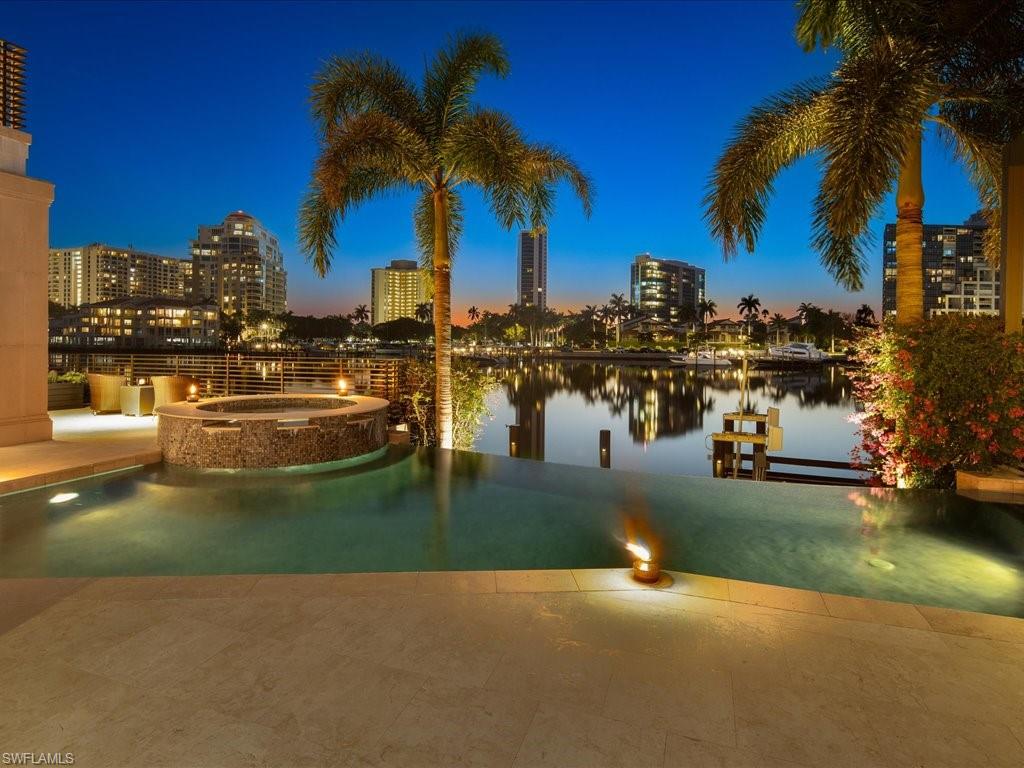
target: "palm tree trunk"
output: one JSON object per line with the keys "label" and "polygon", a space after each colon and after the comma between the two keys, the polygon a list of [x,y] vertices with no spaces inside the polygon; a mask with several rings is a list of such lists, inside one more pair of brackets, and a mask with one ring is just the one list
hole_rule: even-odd
{"label": "palm tree trunk", "polygon": [[442,187],[433,192],[434,212],[434,236],[433,277],[434,281],[433,312],[435,347],[435,396],[436,430],[438,446],[444,449],[453,449],[452,352],[451,309],[451,269],[448,228],[448,206],[447,191]]}
{"label": "palm tree trunk", "polygon": [[917,323],[924,319],[924,281],[922,261],[923,241],[923,226],[922,219],[924,196],[921,172],[921,131],[919,127],[909,141],[899,176],[897,195],[896,254],[897,271],[896,278],[896,322],[901,325]]}

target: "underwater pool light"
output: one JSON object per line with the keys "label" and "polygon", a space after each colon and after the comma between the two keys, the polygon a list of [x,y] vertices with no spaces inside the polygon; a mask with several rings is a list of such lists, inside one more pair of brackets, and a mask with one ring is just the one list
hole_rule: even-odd
{"label": "underwater pool light", "polygon": [[74,492],[67,492],[63,493],[59,493],[53,496],[48,502],[52,504],[58,504],[73,500],[79,497],[79,494]]}

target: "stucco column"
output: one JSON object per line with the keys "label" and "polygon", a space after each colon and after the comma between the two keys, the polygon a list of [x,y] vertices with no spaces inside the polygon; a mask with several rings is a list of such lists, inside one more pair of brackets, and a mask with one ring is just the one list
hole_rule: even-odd
{"label": "stucco column", "polygon": [[1001,289],[1000,305],[1005,333],[1021,332],[1024,312],[1024,134],[1004,148],[1003,173],[1001,239],[1002,250],[1000,267]]}
{"label": "stucco column", "polygon": [[25,176],[26,164],[31,135],[0,125],[0,446],[45,440],[52,438],[52,424],[47,414],[48,272],[48,211],[54,197],[53,184]]}

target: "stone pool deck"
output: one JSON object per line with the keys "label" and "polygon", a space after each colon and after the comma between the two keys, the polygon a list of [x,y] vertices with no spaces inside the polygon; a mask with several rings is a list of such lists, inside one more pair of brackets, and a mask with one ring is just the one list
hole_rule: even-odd
{"label": "stone pool deck", "polygon": [[162,457],[156,442],[156,417],[132,417],[115,414],[93,415],[88,408],[50,412],[53,423],[53,440],[0,447],[0,495],[132,466],[160,462]]}
{"label": "stone pool deck", "polygon": [[74,752],[76,766],[493,766],[577,768],[612,766],[850,767],[1024,765],[1024,620],[861,599],[684,574],[656,588],[641,587],[620,570],[0,580],[0,752]]}

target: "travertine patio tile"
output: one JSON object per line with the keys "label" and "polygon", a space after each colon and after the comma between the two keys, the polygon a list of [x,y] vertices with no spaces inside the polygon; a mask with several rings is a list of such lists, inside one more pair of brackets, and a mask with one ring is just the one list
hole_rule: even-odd
{"label": "travertine patio tile", "polygon": [[699,659],[693,659],[684,666],[651,656],[627,654],[612,660],[613,671],[602,713],[609,718],[634,724],[638,728],[648,727],[663,730],[673,728],[684,735],[731,746],[735,744],[734,713],[732,703],[732,680],[728,672],[704,666]]}
{"label": "travertine patio tile", "polygon": [[191,576],[172,579],[158,596],[163,599],[198,598],[222,598],[247,596],[261,577],[254,575],[219,575],[215,576]]}
{"label": "travertine patio tile", "polygon": [[650,728],[639,728],[632,724],[609,719],[582,709],[543,702],[536,713],[513,765],[517,768],[622,768],[637,766],[663,766],[666,735],[664,731]]}
{"label": "travertine patio tile", "polygon": [[422,572],[418,574],[416,589],[418,593],[435,594],[458,593],[492,593],[496,591],[494,571],[442,571],[440,572]]}
{"label": "travertine patio tile", "polygon": [[[4,611],[3,590],[20,590],[39,611],[0,636],[0,745],[25,742],[29,750],[76,751],[76,765],[415,766],[459,765],[579,768],[613,765],[728,766],[995,766],[1024,765],[1024,643],[1011,641],[1015,621],[932,609],[941,630],[876,622],[907,616],[901,605],[823,598],[823,606],[851,618],[729,601],[665,589],[601,589],[581,591],[415,593],[420,574],[393,574],[392,593],[371,591],[382,582],[377,574],[296,577],[173,577],[165,580],[101,579],[83,585],[0,582],[0,617]],[[620,583],[592,572],[598,586]]]}
{"label": "travertine patio tile", "polygon": [[80,658],[75,662],[80,668],[118,680],[144,686],[167,686],[240,637],[240,633],[227,628],[187,619],[173,619],[153,625],[89,658]]}
{"label": "travertine patio tile", "polygon": [[271,574],[260,577],[250,589],[247,596],[254,598],[286,598],[325,597],[336,593],[336,584],[339,577],[333,574]]}
{"label": "travertine patio tile", "polygon": [[885,765],[885,757],[877,742],[869,716],[877,702],[849,694],[843,695],[808,678],[785,685],[774,682],[769,686],[735,685],[733,689],[736,724],[737,746],[773,757],[814,766],[843,766],[847,768]]}
{"label": "travertine patio tile", "polygon": [[534,697],[549,701],[571,704],[599,711],[605,699],[612,673],[612,659],[620,654],[614,651],[600,650],[579,643],[555,642],[511,647],[497,664],[485,687],[508,692],[521,697]]}
{"label": "travertine patio tile", "polygon": [[917,608],[924,616],[933,629],[940,632],[1014,642],[1024,642],[1024,619],[961,611],[945,608],[918,605]]}
{"label": "travertine patio tile", "polygon": [[916,768],[920,766],[939,768],[963,768],[967,766],[998,766],[1002,768],[1016,768],[1024,764],[1024,749],[1006,726],[984,722],[958,716],[947,716],[920,708],[879,705],[869,713],[880,746],[893,766],[897,768]]}
{"label": "travertine patio tile", "polygon": [[665,572],[657,584],[645,584],[632,578],[630,569],[572,569],[572,573],[581,591],[638,590],[648,590],[664,588],[672,583],[672,577]]}
{"label": "travertine patio tile", "polygon": [[740,581],[729,579],[729,596],[731,601],[792,611],[828,615],[828,611],[820,593],[814,591]]}
{"label": "travertine patio tile", "polygon": [[429,679],[395,721],[369,749],[362,751],[358,765],[410,768],[441,766],[511,766],[539,704],[532,698],[521,698],[497,691],[461,687],[446,681]]}
{"label": "travertine patio tile", "polygon": [[800,768],[801,764],[764,755],[753,751],[695,739],[670,731],[667,735],[667,740],[664,765],[668,768],[765,768]]}
{"label": "travertine patio tile", "polygon": [[90,579],[86,578],[5,578],[0,580],[0,608],[7,601],[31,602],[36,601],[48,601],[62,598],[69,595],[89,583]]}
{"label": "travertine patio tile", "polygon": [[727,579],[697,574],[670,571],[668,572],[672,579],[671,583],[661,588],[666,591],[706,598],[729,600],[729,588]]}
{"label": "travertine patio tile", "polygon": [[389,593],[390,594],[405,594],[415,592],[419,574],[415,572],[392,572],[390,573],[356,573],[336,574],[332,583],[332,589],[335,593],[348,595]]}
{"label": "travertine patio tile", "polygon": [[835,594],[821,593],[830,616],[841,618],[927,630],[931,628],[925,618],[912,604],[889,602]]}
{"label": "travertine patio tile", "polygon": [[70,599],[85,600],[133,600],[156,599],[162,597],[162,593],[176,581],[177,577],[169,576],[143,576],[139,577],[108,577],[93,579],[87,584],[70,595]]}
{"label": "travertine patio tile", "polygon": [[522,571],[495,571],[496,591],[506,593],[511,592],[569,592],[580,591],[578,586],[570,571],[566,570],[524,570]]}

